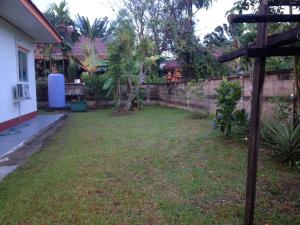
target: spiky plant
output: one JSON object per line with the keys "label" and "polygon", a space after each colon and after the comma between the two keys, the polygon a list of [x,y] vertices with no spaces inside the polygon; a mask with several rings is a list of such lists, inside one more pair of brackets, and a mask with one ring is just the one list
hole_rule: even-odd
{"label": "spiky plant", "polygon": [[272,148],[273,154],[274,157],[281,162],[287,163],[290,166],[300,166],[300,124],[294,124],[292,120],[286,122],[270,121],[264,121],[262,125],[261,134],[264,142]]}

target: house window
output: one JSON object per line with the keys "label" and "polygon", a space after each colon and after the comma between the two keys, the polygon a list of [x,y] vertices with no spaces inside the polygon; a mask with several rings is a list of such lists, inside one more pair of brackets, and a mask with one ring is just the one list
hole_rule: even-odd
{"label": "house window", "polygon": [[18,51],[18,56],[19,72],[19,81],[22,82],[28,82],[28,64],[27,53],[23,51],[19,50]]}

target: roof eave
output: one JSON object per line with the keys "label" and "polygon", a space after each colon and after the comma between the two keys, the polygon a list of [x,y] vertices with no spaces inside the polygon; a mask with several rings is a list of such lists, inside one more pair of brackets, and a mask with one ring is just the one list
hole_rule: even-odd
{"label": "roof eave", "polygon": [[56,41],[57,43],[61,43],[62,42],[62,38],[61,37],[55,29],[50,23],[44,16],[36,6],[31,0],[20,0],[21,3],[34,17],[46,28]]}

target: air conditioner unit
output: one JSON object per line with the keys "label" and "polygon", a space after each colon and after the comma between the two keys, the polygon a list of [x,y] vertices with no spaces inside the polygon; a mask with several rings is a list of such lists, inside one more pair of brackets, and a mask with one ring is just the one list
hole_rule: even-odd
{"label": "air conditioner unit", "polygon": [[29,99],[30,97],[29,84],[27,83],[18,83],[16,86],[16,99]]}

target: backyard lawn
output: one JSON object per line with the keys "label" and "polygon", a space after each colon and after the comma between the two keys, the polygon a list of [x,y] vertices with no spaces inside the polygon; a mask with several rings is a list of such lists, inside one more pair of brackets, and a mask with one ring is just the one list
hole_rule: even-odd
{"label": "backyard lawn", "polygon": [[[188,118],[189,113],[180,110],[157,107],[151,107],[127,116],[112,117],[112,110],[104,110],[79,114],[72,114],[63,127],[53,136],[46,141],[40,152],[36,153],[27,163],[0,183],[0,225],[35,225],[120,224],[124,225],[161,224],[237,225],[243,223],[243,215],[246,168],[246,145],[232,140],[226,140],[212,129],[209,120],[192,120]],[[261,151],[259,170],[258,197],[256,216],[256,224],[285,225],[300,225],[300,195],[299,191],[300,173],[289,169],[277,163],[267,155],[266,151]]]}

